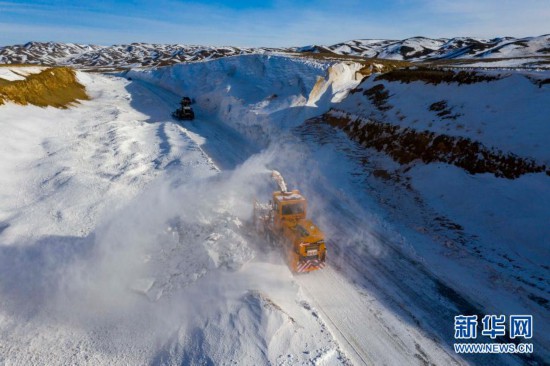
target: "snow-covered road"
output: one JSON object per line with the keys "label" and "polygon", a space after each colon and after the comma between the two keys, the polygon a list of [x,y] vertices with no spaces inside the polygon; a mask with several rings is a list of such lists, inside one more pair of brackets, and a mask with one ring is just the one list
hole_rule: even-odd
{"label": "snow-covered road", "polygon": [[150,115],[153,120],[168,120],[173,124],[177,124],[183,133],[187,135],[211,157],[215,158],[215,164],[221,169],[233,169],[244,162],[253,154],[259,152],[259,149],[240,135],[234,130],[221,122],[212,115],[198,112],[195,120],[177,123],[169,117],[170,112],[178,107],[181,97],[167,90],[144,81],[140,80],[132,80],[127,88],[131,93],[140,95],[147,94],[149,103],[147,106],[142,103],[136,103],[137,108],[142,110],[143,113]]}
{"label": "snow-covered road", "polygon": [[451,355],[444,347],[428,337],[413,325],[404,323],[400,318],[384,307],[376,297],[350,282],[333,268],[329,267],[324,271],[313,272],[310,276],[300,276],[297,281],[311,300],[314,307],[318,309],[323,319],[349,358],[357,365],[375,365],[412,364],[416,363],[453,365],[462,364],[456,357]]}

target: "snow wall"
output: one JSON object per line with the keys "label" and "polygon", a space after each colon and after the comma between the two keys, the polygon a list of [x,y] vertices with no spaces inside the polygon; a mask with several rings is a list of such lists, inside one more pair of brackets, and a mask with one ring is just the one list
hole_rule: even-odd
{"label": "snow wall", "polygon": [[280,130],[291,128],[300,124],[306,119],[326,111],[332,102],[339,102],[346,96],[348,91],[359,83],[362,77],[358,72],[362,65],[354,63],[321,62],[303,59],[272,55],[244,55],[213,60],[215,61],[182,64],[149,70],[130,70],[126,76],[143,80],[158,85],[183,96],[189,96],[196,100],[195,109],[199,118],[207,116],[217,118],[234,128],[252,140],[266,142]]}

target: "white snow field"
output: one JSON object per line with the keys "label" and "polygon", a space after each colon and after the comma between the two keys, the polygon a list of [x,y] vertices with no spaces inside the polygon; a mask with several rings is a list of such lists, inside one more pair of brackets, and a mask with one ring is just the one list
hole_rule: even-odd
{"label": "white snow field", "polygon": [[[249,55],[148,70],[135,70],[119,75],[77,74],[92,98],[66,110],[7,104],[0,107],[0,325],[0,365],[49,364],[274,365],[452,365],[473,364],[496,365],[544,364],[549,358],[548,290],[549,248],[544,222],[549,223],[550,179],[543,172],[509,180],[486,174],[473,175],[448,164],[419,164],[409,167],[414,193],[373,176],[373,169],[401,169],[384,154],[367,150],[327,125],[302,123],[333,108],[366,115],[371,111],[347,93],[361,82],[357,64],[332,64],[279,56]],[[310,214],[328,236],[328,268],[300,276],[290,274],[278,248],[272,248],[255,236],[249,225],[254,197],[267,201],[274,187],[268,179],[271,168],[282,171],[290,187],[300,189],[308,199]],[[531,313],[535,319],[535,355],[457,355],[452,348],[454,315]],[[485,142],[516,150],[546,162],[549,157],[542,146],[526,146],[542,136],[525,132],[493,137],[493,128],[505,112],[487,113],[479,124]],[[521,100],[497,88],[512,115],[526,108],[523,101],[538,95],[536,105],[544,114],[548,84],[531,89],[525,86]],[[196,121],[178,123],[169,116],[183,94],[195,98]],[[443,216],[462,225],[467,245],[461,245],[453,230],[436,226],[433,218]],[[461,111],[491,92],[467,93],[459,93]],[[539,135],[547,132],[545,120],[532,113]],[[513,235],[520,235],[526,254],[514,247]],[[508,117],[504,126],[521,130],[522,124]],[[517,262],[518,269],[501,261],[505,256]],[[502,108],[493,94],[489,107]],[[509,228],[506,213],[516,215]],[[517,233],[528,226],[529,236]]]}

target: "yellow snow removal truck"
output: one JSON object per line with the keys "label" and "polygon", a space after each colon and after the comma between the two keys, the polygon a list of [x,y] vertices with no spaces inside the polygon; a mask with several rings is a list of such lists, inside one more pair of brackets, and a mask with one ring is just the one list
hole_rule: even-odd
{"label": "yellow snow removal truck", "polygon": [[272,177],[278,184],[280,190],[273,192],[272,201],[266,204],[254,202],[254,223],[257,230],[268,242],[281,244],[287,261],[290,268],[293,272],[302,273],[324,268],[326,256],[325,238],[323,232],[310,220],[306,218],[307,202],[298,190],[288,191],[283,178],[279,172],[273,170]]}

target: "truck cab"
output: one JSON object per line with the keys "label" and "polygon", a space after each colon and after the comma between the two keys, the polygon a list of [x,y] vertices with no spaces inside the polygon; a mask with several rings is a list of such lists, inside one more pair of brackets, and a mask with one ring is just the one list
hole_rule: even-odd
{"label": "truck cab", "polygon": [[291,225],[295,224],[299,220],[306,218],[307,210],[307,200],[302,196],[298,190],[294,190],[289,192],[285,192],[277,191],[273,193],[273,202],[272,200],[273,207],[271,211],[275,213],[274,222],[275,229],[281,230],[284,224]]}

